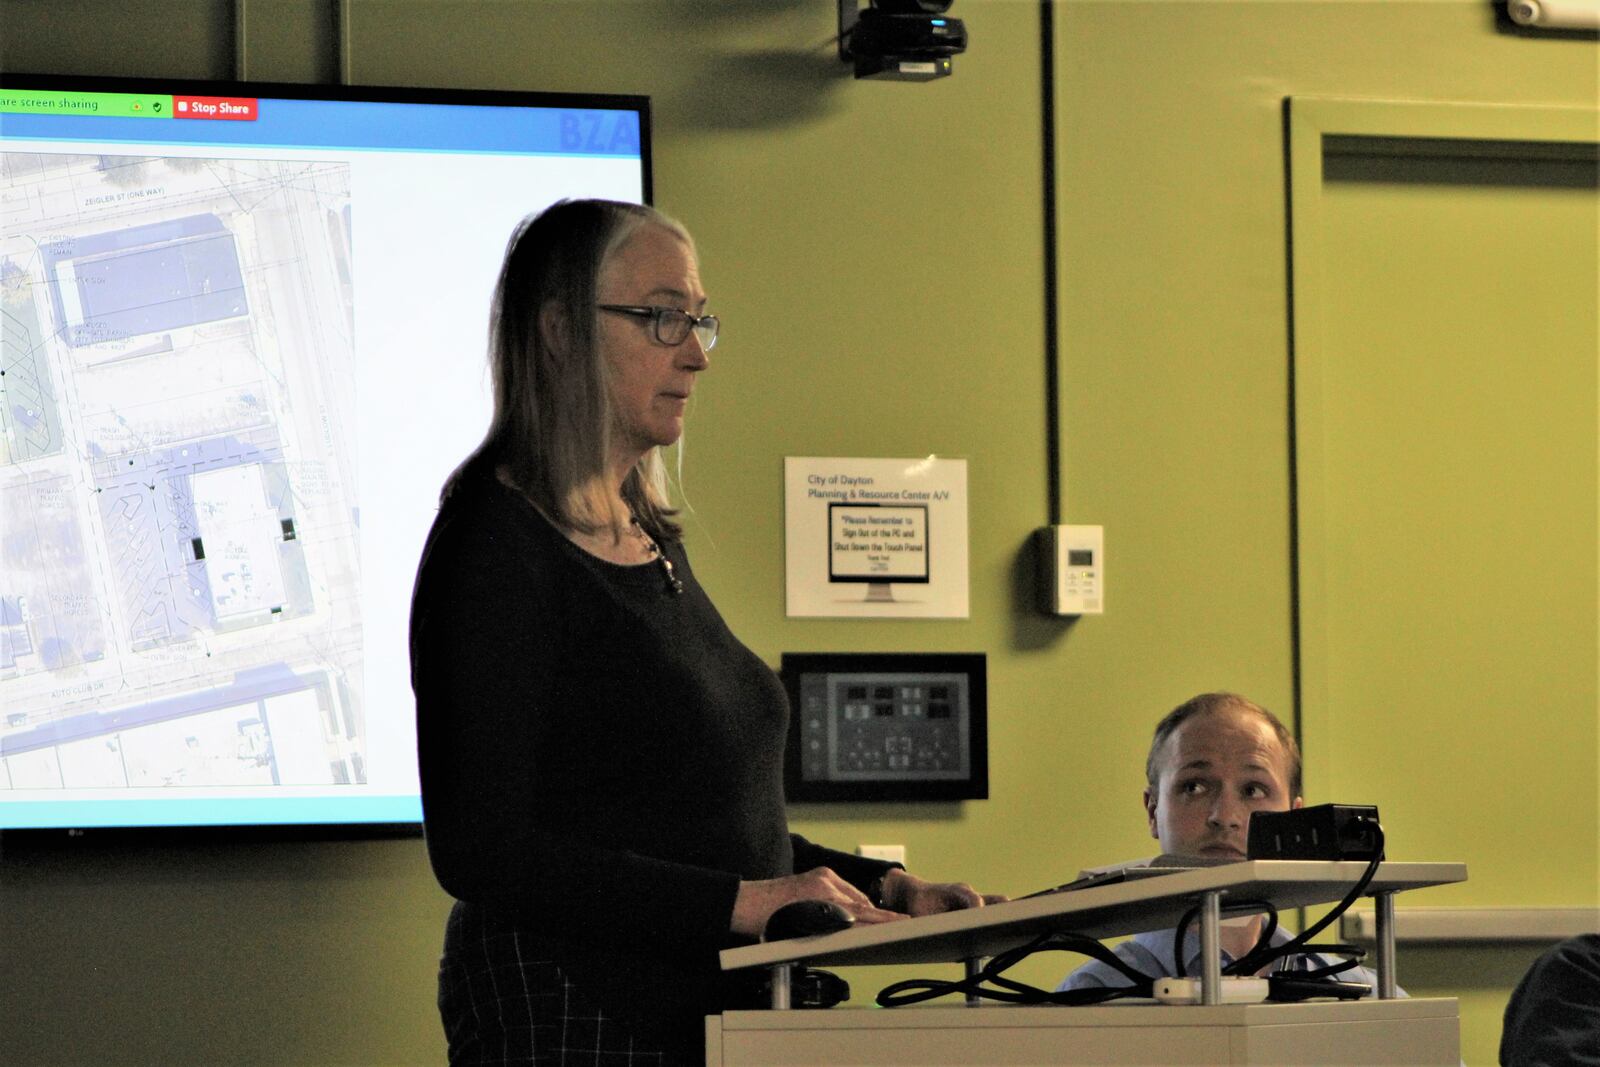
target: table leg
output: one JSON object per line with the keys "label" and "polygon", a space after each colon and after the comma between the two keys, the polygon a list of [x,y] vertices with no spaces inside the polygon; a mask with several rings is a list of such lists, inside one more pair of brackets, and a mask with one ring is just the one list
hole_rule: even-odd
{"label": "table leg", "polygon": [[791,1009],[791,988],[792,964],[785,963],[775,965],[770,968],[771,1008],[777,1010]]}
{"label": "table leg", "polygon": [[1204,1006],[1220,1004],[1221,982],[1220,937],[1221,891],[1211,891],[1203,895],[1200,926],[1201,1002]]}
{"label": "table leg", "polygon": [[[982,957],[968,957],[963,960],[965,978],[969,981],[974,980],[982,970]],[[966,994],[965,1000],[967,1005],[973,1007],[981,1005],[983,999],[973,991]]]}
{"label": "table leg", "polygon": [[1381,892],[1374,894],[1376,927],[1377,969],[1378,988],[1376,992],[1379,999],[1395,999],[1398,995],[1398,986],[1396,974],[1396,965],[1394,892]]}

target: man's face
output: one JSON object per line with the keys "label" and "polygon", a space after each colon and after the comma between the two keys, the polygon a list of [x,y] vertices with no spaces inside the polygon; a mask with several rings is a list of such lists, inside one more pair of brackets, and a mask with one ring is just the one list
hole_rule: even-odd
{"label": "man's face", "polygon": [[1303,799],[1290,794],[1288,757],[1271,726],[1255,714],[1233,707],[1189,718],[1166,740],[1156,762],[1159,775],[1155,789],[1145,789],[1144,802],[1152,836],[1159,840],[1164,853],[1245,859],[1249,817],[1255,810],[1280,811],[1303,806]]}

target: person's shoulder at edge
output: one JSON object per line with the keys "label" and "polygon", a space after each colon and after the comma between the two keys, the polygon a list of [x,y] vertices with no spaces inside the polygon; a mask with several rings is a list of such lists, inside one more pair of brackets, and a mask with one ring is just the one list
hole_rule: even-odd
{"label": "person's shoulder at edge", "polygon": [[448,521],[464,517],[495,519],[516,511],[518,503],[515,491],[500,481],[491,468],[481,461],[471,461],[453,475],[439,501],[438,511],[441,518]]}
{"label": "person's shoulder at edge", "polygon": [[[437,566],[448,562],[443,556],[453,557],[455,562],[469,563],[485,556],[506,556],[529,562],[531,552],[554,546],[556,531],[534,508],[513,489],[500,482],[490,470],[469,466],[455,482],[439,505],[438,513],[428,537],[425,562]],[[439,551],[448,545],[448,552]]]}
{"label": "person's shoulder at edge", "polygon": [[[1163,977],[1171,973],[1170,965],[1161,964],[1161,951],[1164,945],[1169,959],[1174,932],[1167,930],[1141,933],[1116,946],[1113,950],[1117,957],[1135,970],[1153,977]],[[1128,978],[1101,960],[1090,960],[1065,976],[1056,991],[1084,988],[1097,988],[1128,985]]]}

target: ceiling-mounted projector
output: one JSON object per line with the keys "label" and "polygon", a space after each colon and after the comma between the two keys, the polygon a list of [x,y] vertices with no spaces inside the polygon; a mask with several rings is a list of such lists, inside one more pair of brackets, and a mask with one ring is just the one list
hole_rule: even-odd
{"label": "ceiling-mounted projector", "polygon": [[872,0],[869,8],[859,9],[859,0],[839,0],[839,46],[841,59],[853,62],[855,77],[922,81],[947,76],[952,72],[952,57],[966,50],[968,37],[962,20],[944,17],[953,0]]}

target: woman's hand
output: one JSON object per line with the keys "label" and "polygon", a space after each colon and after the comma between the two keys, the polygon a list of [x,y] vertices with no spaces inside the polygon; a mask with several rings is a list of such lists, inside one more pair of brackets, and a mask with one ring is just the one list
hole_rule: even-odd
{"label": "woman's hand", "polygon": [[741,882],[734,905],[731,932],[751,937],[759,937],[772,913],[784,905],[801,900],[823,900],[839,904],[860,923],[876,923],[904,919],[905,915],[875,907],[864,894],[827,867],[818,867],[804,873],[771,879]]}
{"label": "woman's hand", "polygon": [[1007,901],[1007,897],[1000,894],[980,894],[967,883],[934,883],[926,881],[900,868],[893,868],[888,871],[883,880],[880,896],[886,907],[911,916],[918,916],[977,907]]}

